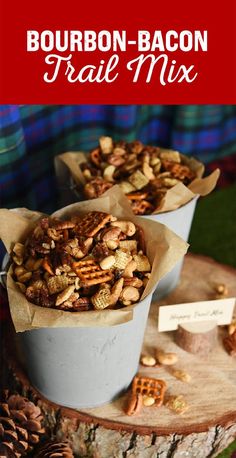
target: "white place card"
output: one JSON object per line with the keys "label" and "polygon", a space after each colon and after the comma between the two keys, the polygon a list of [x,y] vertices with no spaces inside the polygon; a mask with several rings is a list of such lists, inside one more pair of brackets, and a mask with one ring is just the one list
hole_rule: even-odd
{"label": "white place card", "polygon": [[228,324],[232,321],[232,317],[235,304],[235,298],[229,298],[225,299],[220,299],[207,301],[187,303],[173,305],[159,306],[158,332],[177,330],[179,324],[196,322],[211,321],[215,321],[219,325],[224,325]]}

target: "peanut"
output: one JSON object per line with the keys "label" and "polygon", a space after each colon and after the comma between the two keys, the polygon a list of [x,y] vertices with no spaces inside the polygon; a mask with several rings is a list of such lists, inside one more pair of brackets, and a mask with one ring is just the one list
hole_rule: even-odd
{"label": "peanut", "polygon": [[180,370],[176,370],[172,372],[173,376],[182,381],[188,383],[191,381],[191,376],[187,372]]}
{"label": "peanut", "polygon": [[111,268],[115,263],[116,259],[115,260],[115,256],[111,255],[106,257],[100,262],[100,266],[102,270],[106,270]]}
{"label": "peanut", "polygon": [[116,168],[114,165],[110,165],[108,166],[104,169],[103,176],[104,179],[110,182],[113,182],[114,181],[113,176],[114,173]]}
{"label": "peanut", "polygon": [[111,227],[102,232],[102,240],[105,242],[112,241],[110,240],[115,241],[113,240],[117,241],[119,236],[121,232],[121,229],[117,227]]}
{"label": "peanut", "polygon": [[133,272],[136,270],[137,266],[136,262],[133,260],[131,260],[127,265],[124,270],[123,275],[125,277],[132,278],[133,276]]}
{"label": "peanut", "polygon": [[175,364],[178,360],[177,354],[175,353],[168,352],[168,353],[158,351],[157,354],[157,358],[160,363],[160,364],[167,365],[171,365]]}
{"label": "peanut", "polygon": [[155,399],[153,397],[146,395],[144,395],[143,398],[143,405],[147,407],[149,407],[155,404]]}
{"label": "peanut", "polygon": [[179,180],[178,180],[174,178],[171,178],[167,177],[163,179],[163,185],[169,188],[170,187],[172,187],[179,183]]}
{"label": "peanut", "polygon": [[117,240],[108,240],[106,243],[106,244],[108,248],[109,249],[111,250],[115,250],[119,245],[119,241]]}
{"label": "peanut", "polygon": [[155,358],[149,355],[146,355],[142,356],[141,360],[141,364],[145,366],[151,367],[156,365],[157,362]]}
{"label": "peanut", "polygon": [[128,236],[132,236],[135,234],[136,230],[136,228],[133,222],[129,221],[114,221],[116,222],[111,222],[111,226],[119,227],[123,233],[124,233]]}

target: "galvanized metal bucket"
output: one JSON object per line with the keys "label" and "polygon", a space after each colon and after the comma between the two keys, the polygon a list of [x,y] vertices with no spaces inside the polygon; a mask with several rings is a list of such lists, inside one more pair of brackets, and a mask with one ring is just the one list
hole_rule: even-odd
{"label": "galvanized metal bucket", "polygon": [[[186,204],[175,210],[158,214],[152,215],[146,215],[141,218],[146,218],[155,221],[159,222],[165,225],[170,229],[180,236],[183,240],[187,242],[189,235],[194,214],[197,201],[199,196],[197,196]],[[184,258],[182,258],[168,274],[160,280],[156,289],[153,294],[153,299],[156,300],[160,299],[170,293],[177,285],[179,281],[183,262]]]}
{"label": "galvanized metal bucket", "polygon": [[138,369],[140,354],[151,301],[151,294],[133,308],[133,320],[126,323],[110,327],[78,328],[43,328],[22,333],[18,335],[20,341],[24,348],[24,353],[29,377],[33,385],[48,399],[61,405],[73,408],[95,407],[111,401],[120,395],[130,384]]}

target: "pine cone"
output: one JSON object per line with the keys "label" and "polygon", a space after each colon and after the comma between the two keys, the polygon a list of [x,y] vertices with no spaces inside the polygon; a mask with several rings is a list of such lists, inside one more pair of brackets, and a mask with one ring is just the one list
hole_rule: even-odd
{"label": "pine cone", "polygon": [[0,403],[0,457],[2,456],[10,458],[18,458],[27,454],[39,441],[39,436],[46,431],[42,427],[42,417],[40,408],[32,402],[18,394],[9,395],[7,391],[3,394],[3,399]]}
{"label": "pine cone", "polygon": [[36,456],[36,458],[65,458],[72,458],[75,456],[74,455],[71,448],[67,442],[63,442],[49,441],[43,445]]}

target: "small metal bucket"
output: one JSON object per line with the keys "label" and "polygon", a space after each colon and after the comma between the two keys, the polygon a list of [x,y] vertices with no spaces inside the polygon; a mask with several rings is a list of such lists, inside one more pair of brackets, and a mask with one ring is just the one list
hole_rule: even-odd
{"label": "small metal bucket", "polygon": [[[146,215],[141,218],[147,218],[161,223],[165,225],[170,229],[180,236],[183,240],[187,242],[188,240],[194,213],[198,197],[199,196],[195,196],[191,201],[177,209],[171,211],[153,215]],[[184,258],[182,258],[168,274],[160,280],[156,289],[153,294],[153,299],[156,300],[160,299],[170,293],[177,285],[179,281],[183,262]]]}
{"label": "small metal bucket", "polygon": [[151,301],[151,294],[133,307],[133,319],[123,324],[107,327],[55,328],[43,328],[18,334],[20,342],[23,346],[29,378],[34,386],[48,399],[61,405],[73,408],[85,408],[98,406],[113,400],[128,388],[138,369],[139,361],[145,329]]}

